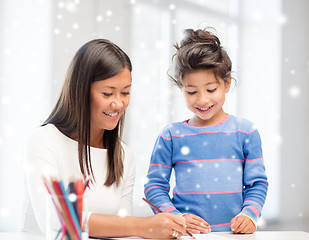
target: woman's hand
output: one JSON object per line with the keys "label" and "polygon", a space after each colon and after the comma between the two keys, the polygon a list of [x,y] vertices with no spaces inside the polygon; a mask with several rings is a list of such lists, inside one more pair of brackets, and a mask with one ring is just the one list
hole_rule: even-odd
{"label": "woman's hand", "polygon": [[235,233],[250,234],[254,232],[255,232],[256,228],[255,224],[254,224],[250,218],[244,215],[238,215],[231,220],[230,224],[232,232]]}
{"label": "woman's hand", "polygon": [[191,214],[184,214],[183,216],[186,220],[187,230],[192,233],[198,233],[196,234],[203,233],[207,233],[211,232],[211,230],[210,226],[205,220],[198,216]]}
{"label": "woman's hand", "polygon": [[140,235],[141,237],[150,238],[176,238],[185,235],[186,231],[186,219],[181,216],[176,215],[168,213],[160,213],[150,217],[146,217],[141,226],[142,231]]}

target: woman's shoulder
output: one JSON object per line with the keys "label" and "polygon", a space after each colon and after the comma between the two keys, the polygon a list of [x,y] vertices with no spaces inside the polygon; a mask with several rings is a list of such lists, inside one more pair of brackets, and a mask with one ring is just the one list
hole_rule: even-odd
{"label": "woman's shoulder", "polygon": [[28,142],[35,142],[40,143],[48,141],[50,142],[54,140],[53,139],[57,138],[57,131],[59,131],[54,124],[48,124],[47,125],[41,126],[36,127],[29,136],[28,138]]}

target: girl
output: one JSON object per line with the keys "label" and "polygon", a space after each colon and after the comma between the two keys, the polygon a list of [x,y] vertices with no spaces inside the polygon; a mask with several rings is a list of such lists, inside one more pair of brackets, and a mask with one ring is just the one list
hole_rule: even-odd
{"label": "girl", "polygon": [[[258,131],[250,121],[227,114],[222,108],[225,101],[225,95],[230,90],[232,65],[228,55],[222,47],[218,38],[207,30],[198,30],[186,29],[185,37],[180,44],[175,45],[177,52],[174,57],[176,63],[174,80],[184,94],[187,106],[195,114],[188,120],[170,124],[163,129],[155,144],[148,173],[149,182],[145,184],[145,196],[164,212],[183,214],[187,221],[188,230],[194,233],[216,231],[231,231],[235,233],[253,233],[256,229],[256,222],[261,213],[268,187],[263,160],[260,137]],[[172,168],[175,172],[176,185],[173,190],[173,198],[170,200],[169,193],[170,187],[169,182]]]}
{"label": "girl", "polygon": [[132,69],[130,59],[118,46],[107,40],[97,39],[84,44],[77,52],[71,64],[59,98],[52,112],[42,126],[31,135],[26,148],[24,161],[25,165],[27,185],[30,198],[27,209],[25,225],[25,230],[44,232],[45,224],[45,203],[44,198],[47,192],[44,188],[41,176],[54,176],[65,181],[72,177],[91,179],[90,187],[85,193],[88,201],[89,235],[105,237],[112,237],[137,236],[151,238],[173,238],[176,230],[181,237],[185,232],[185,220],[181,217],[170,214],[162,214],[158,216],[144,217],[132,217],[132,196],[135,172],[135,167],[132,155],[127,147],[121,140],[125,111],[130,101],[131,75]]}

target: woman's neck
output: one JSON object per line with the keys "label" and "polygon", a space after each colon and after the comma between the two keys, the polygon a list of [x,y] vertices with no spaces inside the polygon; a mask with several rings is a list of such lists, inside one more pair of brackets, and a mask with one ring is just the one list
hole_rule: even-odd
{"label": "woman's neck", "polygon": [[104,130],[102,129],[98,130],[94,130],[96,131],[92,130],[90,132],[90,145],[91,147],[100,148],[104,149],[105,148],[104,145],[103,140]]}

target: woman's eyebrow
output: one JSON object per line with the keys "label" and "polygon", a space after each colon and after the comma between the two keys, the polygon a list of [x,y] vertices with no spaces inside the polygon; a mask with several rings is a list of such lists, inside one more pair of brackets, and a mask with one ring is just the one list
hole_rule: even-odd
{"label": "woman's eyebrow", "polygon": [[[101,88],[105,88],[116,89],[116,87],[112,86],[104,86]],[[131,84],[128,85],[123,88],[124,89],[131,87]]]}

